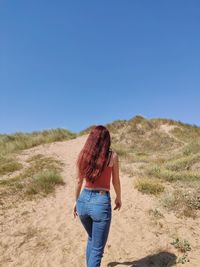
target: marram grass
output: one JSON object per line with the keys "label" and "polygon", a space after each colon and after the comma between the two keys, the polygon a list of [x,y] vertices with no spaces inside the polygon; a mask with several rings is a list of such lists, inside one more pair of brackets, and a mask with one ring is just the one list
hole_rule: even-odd
{"label": "marram grass", "polygon": [[163,192],[164,191],[164,187],[161,182],[157,179],[144,177],[145,178],[141,177],[143,178],[137,178],[134,183],[134,187],[139,191],[146,194],[150,194],[157,195]]}
{"label": "marram grass", "polygon": [[26,194],[30,195],[41,194],[48,194],[54,191],[56,185],[63,185],[64,183],[64,182],[61,175],[55,170],[49,170],[47,171],[43,171],[38,173],[33,177],[31,181],[28,185],[26,189]]}

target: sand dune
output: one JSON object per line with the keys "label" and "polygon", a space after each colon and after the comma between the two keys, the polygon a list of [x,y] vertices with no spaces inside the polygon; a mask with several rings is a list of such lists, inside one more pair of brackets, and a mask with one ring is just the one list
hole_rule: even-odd
{"label": "sand dune", "polygon": [[[26,150],[21,154],[20,159],[25,160],[28,156],[40,153],[48,156],[52,156],[64,162],[63,175],[66,185],[57,187],[55,193],[45,198],[34,201],[29,201],[20,204],[14,208],[0,211],[0,266],[5,267],[48,267],[85,267],[85,251],[87,236],[80,223],[79,218],[74,219],[72,209],[74,197],[75,161],[79,152],[86,140],[87,134],[72,140],[43,145]],[[168,214],[163,210],[164,217],[158,220],[152,219],[148,211],[155,208],[157,204],[153,197],[146,196],[134,189],[133,184],[134,177],[130,177],[123,174],[120,169],[120,173],[122,188],[122,207],[120,211],[116,211],[112,210],[112,219],[110,232],[102,261],[102,267],[126,266],[149,267],[167,267],[172,266],[179,255],[177,251],[170,243],[174,236],[178,235],[187,239],[192,245],[192,250],[189,257],[190,261],[183,266],[188,267],[200,267],[200,223],[199,219],[194,220],[188,219],[183,220],[177,218],[172,214]],[[114,198],[115,194],[113,188],[111,188],[112,205],[114,208]]]}

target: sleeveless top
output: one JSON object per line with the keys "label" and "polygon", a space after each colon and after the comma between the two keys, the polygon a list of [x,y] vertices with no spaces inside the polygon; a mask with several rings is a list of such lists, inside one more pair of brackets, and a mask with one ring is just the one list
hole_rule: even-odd
{"label": "sleeveless top", "polygon": [[110,189],[110,184],[112,169],[112,163],[111,166],[109,166],[112,161],[113,157],[113,151],[111,150],[109,157],[109,159],[107,165],[104,169],[101,174],[93,184],[91,181],[87,181],[85,182],[85,186],[86,188],[95,189],[104,189],[109,191]]}

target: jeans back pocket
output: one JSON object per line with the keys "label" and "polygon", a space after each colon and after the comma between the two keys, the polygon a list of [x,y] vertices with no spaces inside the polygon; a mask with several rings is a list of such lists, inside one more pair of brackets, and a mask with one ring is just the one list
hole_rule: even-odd
{"label": "jeans back pocket", "polygon": [[91,216],[94,221],[104,221],[111,220],[112,213],[111,206],[110,204],[105,204],[106,203],[102,204],[93,204],[92,207],[92,212]]}
{"label": "jeans back pocket", "polygon": [[99,204],[110,204],[111,200],[110,195],[108,194],[104,194],[98,193],[92,196],[94,197],[90,200],[94,203]]}

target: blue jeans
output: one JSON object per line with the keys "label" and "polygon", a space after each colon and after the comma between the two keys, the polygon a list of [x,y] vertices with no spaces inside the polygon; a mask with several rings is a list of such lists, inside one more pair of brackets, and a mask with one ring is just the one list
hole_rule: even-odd
{"label": "blue jeans", "polygon": [[76,207],[79,218],[88,235],[87,245],[86,252],[86,259],[87,267],[98,267],[100,266],[108,236],[111,222],[112,212],[110,192],[103,194],[99,193],[98,190],[92,190],[84,188],[81,192],[77,200]]}

